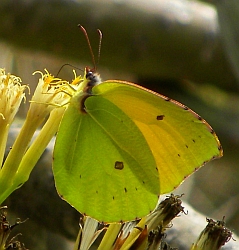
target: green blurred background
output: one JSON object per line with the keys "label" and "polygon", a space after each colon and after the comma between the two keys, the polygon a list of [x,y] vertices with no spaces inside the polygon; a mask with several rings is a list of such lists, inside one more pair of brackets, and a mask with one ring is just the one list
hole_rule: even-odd
{"label": "green blurred background", "polygon": [[[239,112],[239,0],[202,1],[170,0],[149,0],[145,1],[129,0],[87,0],[64,0],[1,0],[0,9],[0,66],[22,78],[24,84],[29,84],[31,90],[35,88],[38,77],[32,75],[33,71],[46,69],[55,76],[63,64],[69,63],[82,69],[87,65],[93,67],[91,57],[86,40],[77,25],[81,24],[85,27],[90,38],[95,55],[97,55],[99,37],[96,30],[100,29],[103,34],[102,48],[98,69],[103,79],[118,79],[132,81],[182,102],[201,115],[215,130],[224,148],[224,158],[211,162],[185,181],[174,193],[185,193],[184,198],[195,208],[209,217],[220,219],[225,215],[227,224],[235,233],[239,233]],[[69,80],[73,78],[72,67],[66,66],[59,72],[59,77],[65,78]],[[13,199],[16,204],[24,210],[24,206],[18,205],[18,200],[22,199],[26,206],[27,201],[19,196]],[[22,106],[20,117],[24,118],[27,108],[27,104]],[[34,211],[29,213],[39,213],[38,208],[34,206]],[[32,197],[41,200],[40,195],[36,195]],[[59,199],[59,204],[66,204]],[[51,159],[49,155],[48,160],[50,165]]]}

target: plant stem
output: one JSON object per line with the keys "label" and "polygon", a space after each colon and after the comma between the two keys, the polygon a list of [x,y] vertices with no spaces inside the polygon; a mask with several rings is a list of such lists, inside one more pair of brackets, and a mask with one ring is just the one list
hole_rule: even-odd
{"label": "plant stem", "polygon": [[8,156],[0,172],[0,204],[7,198],[6,195],[6,191],[11,188],[14,176],[17,170],[21,160],[28,146],[35,131],[39,125],[39,122],[33,120],[28,118],[25,122]]}
{"label": "plant stem", "polygon": [[100,244],[98,248],[98,250],[111,250],[114,243],[122,227],[122,224],[117,223],[119,224],[113,223],[115,224],[110,224]]}
{"label": "plant stem", "polygon": [[[0,172],[0,204],[17,188],[23,184],[24,182],[15,181],[16,176],[15,175],[17,172],[21,161],[25,154],[31,140],[35,132],[40,125],[42,123],[49,112],[45,106],[38,106],[43,104],[32,103],[31,105],[25,121],[21,130],[13,145],[13,146]],[[37,160],[32,160],[32,162],[36,162],[38,159],[36,156]],[[27,164],[24,169],[29,167]],[[30,172],[26,173],[29,177]],[[32,154],[31,157],[36,158]]]}
{"label": "plant stem", "polygon": [[[0,123],[0,166],[2,166],[3,158],[4,158],[4,154],[6,149],[6,145],[8,134],[9,128],[9,124],[6,124],[4,120],[1,122]],[[1,116],[0,118],[1,120]]]}
{"label": "plant stem", "polygon": [[14,185],[16,186],[27,181],[32,170],[41,156],[50,141],[56,133],[63,115],[65,108],[61,107],[63,108],[57,108],[52,111],[47,121],[41,130],[39,134],[27,151],[23,157],[14,179]]}

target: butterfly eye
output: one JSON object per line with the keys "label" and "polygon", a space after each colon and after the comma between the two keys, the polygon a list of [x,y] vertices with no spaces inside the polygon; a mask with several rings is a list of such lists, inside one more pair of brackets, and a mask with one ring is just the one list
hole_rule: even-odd
{"label": "butterfly eye", "polygon": [[95,78],[94,73],[92,71],[88,71],[86,75],[86,79],[90,80],[91,81]]}

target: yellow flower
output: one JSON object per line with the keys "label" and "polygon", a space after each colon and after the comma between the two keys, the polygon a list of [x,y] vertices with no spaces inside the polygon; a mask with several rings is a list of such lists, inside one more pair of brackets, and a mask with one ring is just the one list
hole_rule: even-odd
{"label": "yellow flower", "polygon": [[39,117],[43,115],[44,117],[50,113],[54,108],[59,107],[67,106],[69,103],[71,98],[76,91],[77,86],[83,81],[82,76],[77,76],[74,70],[74,78],[70,84],[69,82],[53,76],[45,69],[45,73],[38,71],[34,72],[34,74],[39,73],[41,74],[41,78],[39,80],[38,84],[31,101],[31,106],[29,112],[36,116],[37,115]]}
{"label": "yellow flower", "polygon": [[67,85],[67,81],[61,80],[60,78],[56,78],[50,74],[47,70],[45,70],[45,74],[39,71],[34,72],[35,75],[35,73],[39,73],[41,74],[41,78],[39,80],[38,84],[31,101],[31,105],[30,110],[32,109],[33,114],[37,114],[38,116],[43,114],[43,116],[47,115],[51,110],[59,106],[63,106],[68,103],[70,96],[65,93],[63,89],[63,86]]}
{"label": "yellow flower", "polygon": [[0,164],[2,163],[3,157],[5,152],[6,144],[9,128],[19,108],[21,102],[25,97],[25,95],[24,90],[25,90],[27,86],[25,85],[21,85],[21,79],[18,77],[10,74],[6,74],[4,69],[0,69]]}
{"label": "yellow flower", "polygon": [[21,79],[18,77],[10,74],[6,74],[4,69],[0,69],[0,104],[1,102],[0,109],[0,119],[5,121],[4,122],[7,124],[11,124],[19,108],[21,102],[25,97],[25,95],[24,90],[25,90],[27,86],[25,85],[21,85]]}

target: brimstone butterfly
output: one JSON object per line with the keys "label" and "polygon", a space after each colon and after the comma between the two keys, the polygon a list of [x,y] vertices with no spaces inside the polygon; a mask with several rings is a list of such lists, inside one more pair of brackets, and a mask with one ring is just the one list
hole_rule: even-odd
{"label": "brimstone butterfly", "polygon": [[86,67],[84,78],[77,88],[65,112],[58,131],[54,151],[53,170],[57,190],[61,197],[82,213],[92,217],[102,222],[121,222],[143,217],[151,212],[157,204],[159,195],[170,192],[180,184],[185,178],[207,162],[222,155],[222,148],[217,136],[208,123],[194,112],[185,106],[169,98],[129,82],[112,80],[101,82],[99,75]]}
{"label": "brimstone butterfly", "polygon": [[57,189],[62,197],[79,211],[100,221],[109,222],[127,221],[144,216],[154,209],[157,203],[159,195],[171,191],[176,187],[189,175],[201,166],[212,159],[222,156],[222,150],[219,140],[210,125],[198,115],[185,106],[171,99],[129,82],[111,80],[100,83],[98,75],[86,68],[85,77],[72,99],[62,119],[56,140],[54,152],[53,170]]}

